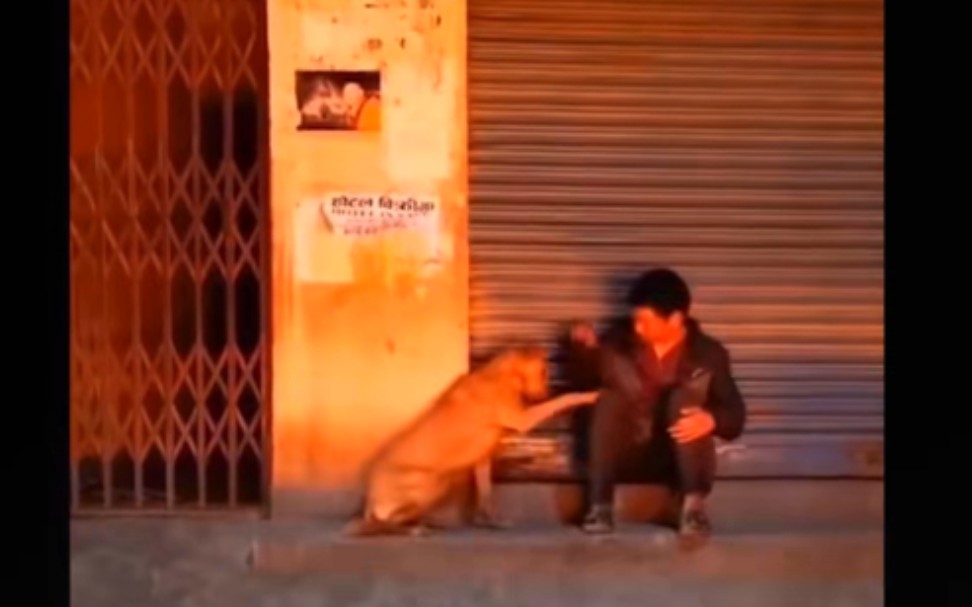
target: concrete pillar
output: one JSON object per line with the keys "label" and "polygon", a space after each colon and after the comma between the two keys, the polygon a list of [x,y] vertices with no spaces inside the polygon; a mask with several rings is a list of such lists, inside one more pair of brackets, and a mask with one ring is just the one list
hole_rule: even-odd
{"label": "concrete pillar", "polygon": [[[468,354],[467,118],[466,113],[466,13],[464,0],[270,0],[268,8],[270,96],[272,291],[272,450],[274,513],[347,511],[355,501],[357,477],[363,463],[389,436],[415,417],[449,382],[466,369]],[[376,132],[299,130],[300,116],[295,93],[295,73],[300,70],[378,70],[381,75],[382,130]],[[442,212],[434,228],[424,233],[401,231],[365,236],[340,236],[321,218],[319,202],[329,193],[383,194],[438,198]]]}

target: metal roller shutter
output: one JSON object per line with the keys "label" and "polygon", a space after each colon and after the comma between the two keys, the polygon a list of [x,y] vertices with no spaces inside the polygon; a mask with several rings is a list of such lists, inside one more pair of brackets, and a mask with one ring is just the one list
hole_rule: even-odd
{"label": "metal roller shutter", "polygon": [[[614,312],[621,280],[650,265],[673,266],[690,280],[696,299],[695,312],[706,329],[727,343],[752,416],[740,450],[724,454],[723,477],[883,476],[883,3],[878,1],[794,0],[603,0],[594,4],[583,0],[469,0],[471,160],[471,333],[474,358],[515,337],[553,342],[565,320],[602,318]],[[546,436],[514,440],[506,451],[549,449],[548,457],[565,457],[548,443],[564,430],[553,427]]]}

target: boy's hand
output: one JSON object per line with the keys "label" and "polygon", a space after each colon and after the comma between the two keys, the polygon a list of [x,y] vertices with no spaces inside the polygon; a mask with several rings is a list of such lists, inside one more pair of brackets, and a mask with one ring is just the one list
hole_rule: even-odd
{"label": "boy's hand", "polygon": [[583,322],[573,324],[570,330],[570,337],[571,341],[576,342],[588,348],[592,348],[598,346],[598,339],[595,330],[591,324]]}
{"label": "boy's hand", "polygon": [[712,433],[715,427],[715,421],[712,415],[707,411],[699,407],[690,407],[682,410],[682,417],[668,429],[670,434],[678,443],[685,443],[693,441],[706,436]]}

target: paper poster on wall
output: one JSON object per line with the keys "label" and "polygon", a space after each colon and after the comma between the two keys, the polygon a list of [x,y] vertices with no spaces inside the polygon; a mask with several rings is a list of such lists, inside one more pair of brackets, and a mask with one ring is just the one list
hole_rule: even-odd
{"label": "paper poster on wall", "polygon": [[349,283],[356,280],[355,259],[377,253],[383,260],[384,270],[390,276],[402,273],[428,278],[441,270],[452,254],[451,240],[441,235],[441,203],[437,196],[336,192],[308,200],[299,205],[295,217],[296,249],[295,264],[298,281],[305,283]]}
{"label": "paper poster on wall", "polygon": [[377,132],[382,128],[381,79],[378,71],[298,71],[295,75],[295,88],[296,102],[300,115],[299,130],[335,130]]}
{"label": "paper poster on wall", "polygon": [[333,193],[323,197],[319,204],[320,211],[335,234],[348,237],[370,236],[393,231],[409,231],[420,232],[432,239],[438,234],[441,211],[440,201],[437,197],[387,194]]}

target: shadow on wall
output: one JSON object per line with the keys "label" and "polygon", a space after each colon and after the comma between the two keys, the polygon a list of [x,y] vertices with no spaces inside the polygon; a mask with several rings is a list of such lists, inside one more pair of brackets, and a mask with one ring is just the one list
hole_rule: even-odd
{"label": "shadow on wall", "polygon": [[[590,280],[590,275],[572,269],[589,266],[587,262],[548,272],[552,279],[545,282],[547,290],[575,293],[574,301],[556,301],[556,311],[548,310],[543,323],[531,323],[533,335],[514,336],[510,335],[481,337],[480,347],[474,349],[473,367],[480,365],[490,356],[529,337],[551,345],[550,359],[552,366],[552,392],[559,393],[592,389],[567,366],[570,326],[577,321],[591,322],[599,334],[613,324],[627,324],[626,295],[634,279],[652,266],[627,264],[600,278],[600,284],[578,285],[575,281]],[[594,411],[593,407],[581,407],[566,415],[556,418],[545,424],[535,434],[569,438],[571,446],[569,477],[577,481],[585,480],[590,452],[589,434]],[[653,487],[651,507],[640,508],[645,520],[668,521],[670,503],[665,485],[671,476],[668,458],[658,457],[656,463],[632,472],[641,481]],[[526,442],[513,448],[500,458],[501,465],[493,470],[498,479],[513,477],[521,480],[550,478],[536,464],[535,456],[546,458],[545,447],[540,447],[542,455]],[[558,483],[556,491],[559,515],[564,523],[577,523],[586,509],[584,498],[586,493],[569,483]],[[477,290],[481,298],[485,292],[500,298],[501,293],[489,293],[508,286],[491,284]],[[475,304],[485,312],[488,301],[481,300]],[[550,297],[549,293],[539,293],[539,298]],[[536,300],[537,293],[534,289],[529,295]],[[583,255],[583,250],[575,250],[579,258]],[[506,301],[507,308],[517,305]],[[482,347],[482,342],[488,342],[489,347]]]}
{"label": "shadow on wall", "polygon": [[[470,367],[476,368],[505,348],[529,340],[550,346],[552,389],[560,392],[567,388],[565,363],[568,331],[572,322],[587,321],[601,329],[624,312],[623,300],[632,279],[645,269],[643,265],[627,264],[604,276],[598,276],[599,284],[582,284],[591,280],[590,263],[582,243],[571,247],[567,260],[561,257],[566,251],[558,249],[558,256],[541,255],[541,266],[525,272],[518,265],[516,272],[505,272],[511,252],[507,250],[494,260],[484,258],[480,263],[491,271],[479,274],[472,268],[471,309],[472,323]],[[575,436],[579,457],[584,458],[587,450],[586,435],[590,414],[587,407],[544,423],[540,430],[569,432]],[[584,243],[583,239],[567,228],[560,233],[546,236],[552,241]],[[529,318],[516,309],[521,306],[532,312]],[[494,327],[505,326],[503,334],[496,334]],[[546,301],[550,306],[546,308],[537,308],[537,304]],[[494,255],[487,246],[481,256]],[[551,302],[551,295],[567,293]],[[512,278],[492,279],[488,277],[504,275]],[[529,257],[528,250],[520,251],[525,258]],[[477,250],[471,251],[476,264]],[[557,231],[551,225],[548,230]]]}
{"label": "shadow on wall", "polygon": [[[565,389],[587,389],[587,386],[575,387],[576,378],[566,377],[565,363],[569,346],[569,336],[570,326],[575,322],[582,321],[592,323],[599,334],[611,326],[626,323],[625,295],[635,277],[645,269],[634,267],[620,270],[608,275],[603,284],[604,298],[609,304],[610,315],[605,318],[595,318],[573,319],[566,321],[560,331],[555,357]],[[571,464],[575,475],[584,476],[589,460],[590,430],[594,408],[584,407],[571,412],[566,428],[572,439],[573,450]]]}

